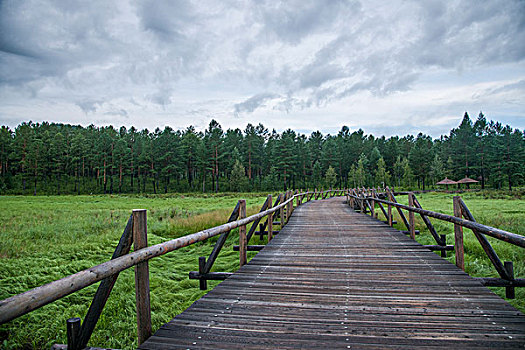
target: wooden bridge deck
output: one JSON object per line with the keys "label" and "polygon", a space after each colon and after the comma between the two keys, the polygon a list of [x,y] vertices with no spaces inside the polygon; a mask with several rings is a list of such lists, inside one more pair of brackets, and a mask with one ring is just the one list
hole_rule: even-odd
{"label": "wooden bridge deck", "polygon": [[452,264],[429,251],[400,232],[370,217],[354,212],[337,197],[328,200],[309,202],[297,208],[285,227],[274,240],[245,266],[159,330],[139,348],[144,349],[198,348],[229,349],[266,348],[270,349],[297,348],[322,348],[326,349],[447,347],[452,348],[525,348],[525,316]]}

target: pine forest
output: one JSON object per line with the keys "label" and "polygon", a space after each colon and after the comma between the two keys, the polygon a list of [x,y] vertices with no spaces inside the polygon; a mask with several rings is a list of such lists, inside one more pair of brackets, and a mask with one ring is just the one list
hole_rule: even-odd
{"label": "pine forest", "polygon": [[184,130],[175,130],[169,127],[153,131],[111,126],[99,127],[92,125],[87,127],[50,123],[23,122],[13,130],[3,125],[0,131],[0,194],[89,194],[251,191],[260,191],[388,185],[397,189],[427,189],[436,187],[435,183],[446,177],[456,180],[467,177],[477,180],[480,188],[512,189],[525,183],[525,132],[487,119],[481,112],[474,122],[466,112],[461,123],[448,134],[435,139],[423,134],[390,137],[367,135],[361,129],[352,131],[344,125],[336,135],[324,135],[318,131],[305,135],[289,129],[279,133],[261,124],[255,125],[249,124],[243,129],[224,129],[213,119],[203,133],[191,126]]}

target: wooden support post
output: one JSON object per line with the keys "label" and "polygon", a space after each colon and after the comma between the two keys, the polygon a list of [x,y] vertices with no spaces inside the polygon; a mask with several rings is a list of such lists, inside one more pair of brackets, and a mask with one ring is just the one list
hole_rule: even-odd
{"label": "wooden support post", "polygon": [[79,338],[80,333],[81,319],[77,317],[73,318],[71,318],[67,320],[67,349],[70,350],[80,350],[79,342],[80,340],[80,336]]}
{"label": "wooden support post", "polygon": [[[404,224],[408,231],[410,229],[410,225],[403,212],[399,207],[396,207],[397,210],[399,215],[401,218]],[[392,189],[388,191],[388,192],[390,199],[391,202],[397,203],[397,202],[393,193],[393,189]]]}
{"label": "wooden support post", "polygon": [[388,213],[387,217],[388,221],[388,226],[392,227],[392,207],[389,203],[387,209]]}
{"label": "wooden support post", "polygon": [[[435,240],[438,245],[442,245],[443,243],[440,237],[437,233],[429,218],[427,216],[420,214],[421,217],[423,221],[427,227],[432,236]],[[414,205],[417,208],[422,209],[422,207],[415,195],[413,195]]]}
{"label": "wooden support post", "polygon": [[[199,265],[199,275],[202,276],[206,273],[205,270],[206,261],[206,257],[199,257],[199,261],[198,259]],[[207,281],[205,278],[201,277],[199,280],[200,291],[201,290],[207,290]]]}
{"label": "wooden support post", "polygon": [[264,230],[265,232],[265,227],[267,224],[268,223],[264,224],[262,222],[259,226],[259,241],[263,240],[264,232],[265,234]]}
{"label": "wooden support post", "polygon": [[373,190],[371,194],[370,207],[371,205],[371,217],[374,218],[375,218],[375,201],[374,199],[375,195],[375,191]]}
{"label": "wooden support post", "polygon": [[[285,223],[285,218],[284,207],[283,205],[280,209],[280,229],[282,229],[284,227]],[[285,193],[281,194],[281,199],[282,199],[280,203],[281,204],[285,202]]]}
{"label": "wooden support post", "polygon": [[[465,270],[464,261],[464,257],[463,234],[463,227],[454,223],[455,245],[455,250],[456,266],[460,268],[464,271]],[[453,196],[453,202],[454,216],[462,218],[462,214],[460,204],[460,196]]]}
{"label": "wooden support post", "polygon": [[[80,350],[86,348],[104,307],[109,297],[115,283],[120,273],[117,273],[105,279],[100,283],[94,296],[88,311],[81,325],[79,345]],[[129,253],[133,242],[133,232],[132,234],[133,219],[131,214],[124,230],[124,231],[114,252],[111,259],[115,259]]]}
{"label": "wooden support post", "polygon": [[[210,272],[213,265],[220,252],[226,241],[231,231],[227,231],[222,233],[216,243],[206,262],[205,271],[206,273]],[[227,222],[231,222],[237,220],[239,213],[239,203],[237,203],[230,216]]]}
{"label": "wooden support post", "polygon": [[[289,217],[290,218],[293,211],[293,200],[292,200],[288,203],[287,208],[287,222],[289,221]],[[291,199],[293,195],[293,193],[292,191],[288,191],[288,198],[286,199]]]}
{"label": "wooden support post", "polygon": [[[241,267],[247,263],[247,244],[246,225],[241,225],[243,226],[239,226],[239,237],[240,267]],[[240,207],[239,212],[239,219],[242,219],[246,218],[246,201],[242,199],[243,200],[239,200]]]}
{"label": "wooden support post", "polygon": [[[272,240],[273,236],[273,212],[269,214],[268,215],[267,225],[268,227],[268,242],[270,242]],[[272,207],[272,198],[271,194],[269,195],[268,196],[269,202],[268,209],[271,209]]]}
{"label": "wooden support post", "polygon": [[[149,269],[148,260],[135,266],[135,285],[136,299],[137,319],[138,345],[140,345],[150,337],[152,332],[151,319],[150,294],[149,281]],[[137,251],[143,248],[147,247],[147,211],[144,209],[137,209],[132,211],[133,221],[133,232],[134,250]]]}
{"label": "wooden support post", "polygon": [[[289,214],[289,204],[287,204],[283,207],[284,209],[284,217],[285,219],[283,224],[284,226],[287,222]],[[282,202],[286,202],[288,199],[289,192],[287,190],[284,194],[284,201]]]}
{"label": "wooden support post", "polygon": [[[496,269],[501,278],[507,280],[512,280],[506,269],[498,256],[496,252],[490,244],[485,235],[481,233],[476,230],[472,230],[475,236],[478,240],[488,257]],[[464,202],[460,198],[459,202],[461,207],[461,213],[464,218],[470,221],[477,222]]]}
{"label": "wooden support post", "polygon": [[[446,247],[446,235],[444,234],[441,234],[440,236],[442,244],[443,242],[442,246]],[[441,257],[446,258],[447,256],[446,250],[442,249],[444,250],[441,250]]]}
{"label": "wooden support post", "polygon": [[[410,230],[409,228],[410,233],[410,237],[415,240],[415,216],[414,212],[410,211],[409,212],[409,222]],[[409,192],[408,195],[408,204],[410,207],[414,207],[414,196],[412,192]]]}
{"label": "wooden support post", "polygon": [[[511,281],[514,280],[514,275],[513,262],[511,261],[505,261],[504,264],[504,266],[509,276],[511,277]],[[510,287],[506,287],[506,298],[510,299],[514,299],[515,297],[515,287],[513,286],[508,286]]]}

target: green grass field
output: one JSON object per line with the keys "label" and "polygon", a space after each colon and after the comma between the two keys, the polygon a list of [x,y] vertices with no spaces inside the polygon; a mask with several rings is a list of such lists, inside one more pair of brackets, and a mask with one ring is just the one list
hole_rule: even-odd
{"label": "green grass field", "polygon": [[[38,197],[9,196],[0,198],[0,300],[101,263],[110,259],[133,208],[148,208],[148,244],[152,245],[226,222],[238,199],[243,198],[247,199],[248,214],[258,211],[267,196],[258,194],[228,194],[215,196],[160,195],[156,196],[60,196]],[[208,256],[215,238],[168,254],[150,261],[150,276],[152,319],[154,330],[185,309],[206,292],[198,289],[198,281],[188,279],[188,271],[198,270],[198,256]],[[10,322],[0,327],[0,349],[49,348],[52,343],[66,343],[65,321],[72,316],[84,318],[98,283]],[[118,348],[136,348],[136,324],[133,268],[121,273],[90,342],[94,346]],[[237,243],[238,235],[234,230],[214,266],[214,271],[235,271],[238,267],[238,252],[233,252],[232,245]],[[219,282],[209,282],[209,287],[213,288]]]}
{"label": "green grass field", "polygon": [[[148,208],[148,240],[151,245],[224,223],[240,197],[247,200],[249,214],[257,211],[266,198],[261,194],[225,194],[216,195],[96,196],[64,196],[32,197],[14,196],[0,197],[0,300],[109,260],[133,208]],[[197,270],[198,256],[208,256],[216,237],[207,242],[199,243],[150,261],[150,281],[153,329],[158,328],[207,292],[198,290],[198,281],[188,279],[188,271]],[[0,349],[49,348],[52,343],[66,343],[65,322],[70,317],[84,317],[98,284],[64,298],[0,327]],[[136,348],[136,324],[133,268],[121,273],[89,344],[95,346],[118,348]],[[521,234],[525,225],[525,201],[511,198],[485,199],[481,193],[461,195],[478,222]],[[466,268],[469,273],[476,276],[497,276],[471,232],[465,229]],[[524,277],[525,251],[502,242],[495,242],[494,246],[502,260],[513,260],[516,277]],[[238,267],[238,253],[231,250],[239,237],[233,231],[214,267],[213,271],[235,271]],[[452,214],[452,195],[431,193],[417,196],[423,208]],[[453,245],[453,226],[432,219],[439,234],[447,233],[447,242]],[[430,234],[424,230],[423,223],[418,217],[418,227],[422,232],[418,239],[422,244],[433,244]],[[517,289],[517,299],[509,302],[525,311],[525,290]],[[503,288],[495,288],[499,295],[504,295]],[[213,288],[219,282],[208,282],[209,288]],[[406,196],[397,198],[401,202],[406,202]],[[449,253],[449,260],[453,262],[453,253]],[[253,244],[259,244],[258,239],[254,238]]]}

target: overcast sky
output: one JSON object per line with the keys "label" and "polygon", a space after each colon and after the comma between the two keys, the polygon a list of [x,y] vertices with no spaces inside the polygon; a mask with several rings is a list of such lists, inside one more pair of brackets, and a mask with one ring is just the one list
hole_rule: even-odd
{"label": "overcast sky", "polygon": [[151,129],[168,125],[178,130],[193,125],[202,131],[213,118],[225,128],[244,128],[247,123],[260,123],[280,131],[289,128],[304,133],[320,130],[325,133],[335,133],[344,125],[379,136],[422,132],[437,137],[459,124],[466,110],[474,120],[481,109],[487,117],[521,129],[525,127],[525,1],[346,1],[330,0],[308,1],[125,1],[39,1],[0,0],[0,124],[13,127],[27,120],[83,124],[133,126]]}

